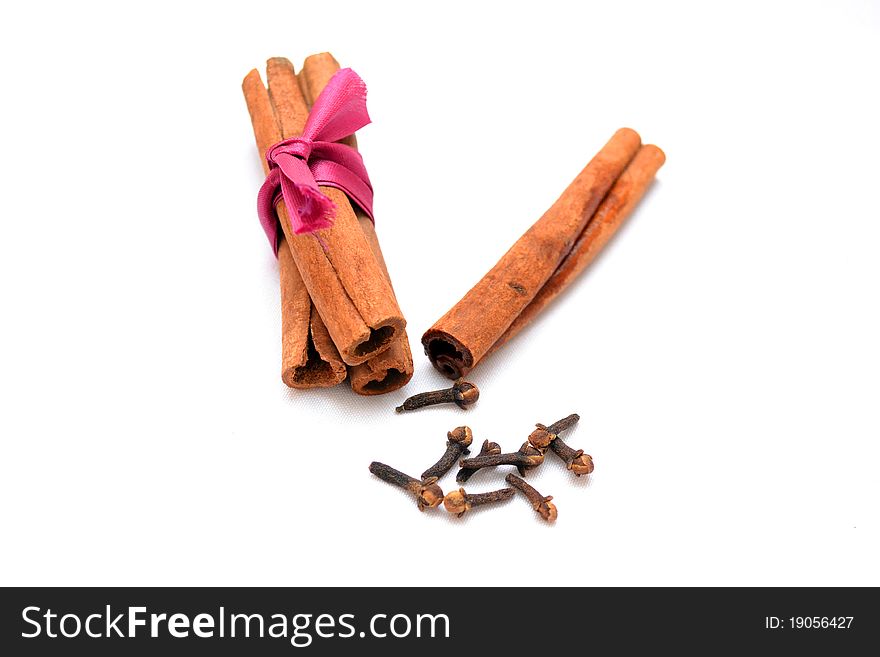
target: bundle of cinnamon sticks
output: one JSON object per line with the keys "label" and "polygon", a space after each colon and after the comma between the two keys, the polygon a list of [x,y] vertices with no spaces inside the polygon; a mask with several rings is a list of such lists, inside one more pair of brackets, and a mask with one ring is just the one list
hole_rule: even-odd
{"label": "bundle of cinnamon sticks", "polygon": [[[281,228],[278,250],[282,316],[282,380],[293,388],[330,387],[348,378],[354,391],[368,396],[399,389],[413,377],[413,362],[405,327],[371,217],[339,189],[322,185],[319,190],[335,205],[333,226],[309,234],[294,234],[285,204],[276,200],[277,218]],[[466,375],[484,358],[515,336],[586,268],[617,231],[645,193],[666,157],[657,146],[642,144],[638,133],[625,127],[617,131],[550,208],[455,306],[424,333],[421,341],[430,360],[439,371],[453,380]],[[308,57],[298,75],[288,59],[274,57],[267,62],[267,88],[256,69],[247,74],[242,85],[259,151],[267,175],[271,169],[265,154],[280,141],[302,136],[311,108],[340,67],[329,52]],[[350,149],[357,149],[354,134],[339,141]]]}
{"label": "bundle of cinnamon sticks", "polygon": [[631,129],[623,128],[616,133],[582,171],[547,212],[519,239],[499,261],[460,301],[424,333],[422,341],[426,354],[437,369],[449,378],[456,379],[467,374],[486,356],[501,347],[518,333],[589,265],[627,218],[650,185],[656,173],[665,161],[665,154],[655,145],[642,145],[640,136]]}
{"label": "bundle of cinnamon sticks", "polygon": [[[405,385],[413,375],[412,357],[405,326],[392,286],[372,220],[338,189],[323,186],[319,189],[336,205],[333,225],[314,234],[294,235],[284,203],[275,205],[283,235],[278,250],[282,319],[282,381],[295,388],[330,387],[348,378],[354,391],[365,396],[393,391]],[[302,135],[311,105],[339,69],[339,64],[328,52],[307,57],[299,74],[286,58],[271,58],[267,64],[267,89],[255,68],[245,78],[242,84],[260,157],[268,175],[267,151],[281,140]],[[341,142],[356,149],[353,134]]]}

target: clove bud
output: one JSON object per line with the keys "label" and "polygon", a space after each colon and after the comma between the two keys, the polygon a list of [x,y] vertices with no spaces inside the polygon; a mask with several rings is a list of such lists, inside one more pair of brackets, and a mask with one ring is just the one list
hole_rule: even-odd
{"label": "clove bud", "polygon": [[462,455],[466,455],[470,453],[468,448],[472,443],[472,430],[466,426],[461,426],[447,433],[448,438],[446,452],[435,464],[422,473],[422,481],[432,477],[439,478],[448,472],[459,459]]}
{"label": "clove bud", "polygon": [[552,502],[552,496],[542,496],[537,490],[522,479],[511,473],[506,476],[506,482],[513,487],[521,491],[531,504],[536,512],[547,522],[554,522],[557,518],[558,513],[556,507]]}
{"label": "clove bud", "polygon": [[405,400],[403,404],[395,409],[397,413],[419,409],[427,406],[446,403],[454,403],[464,410],[479,399],[479,389],[471,383],[458,378],[451,388],[421,393],[412,396]]}
{"label": "clove bud", "polygon": [[529,437],[529,442],[536,447],[548,446],[566,463],[566,467],[578,476],[589,474],[593,472],[594,466],[591,456],[582,450],[576,450],[567,445],[558,435],[564,430],[569,428],[578,422],[580,415],[572,414],[548,426],[537,424],[536,429]]}
{"label": "clove bud", "polygon": [[468,494],[463,487],[457,491],[453,491],[446,495],[444,499],[444,507],[448,512],[457,514],[458,517],[462,517],[465,513],[475,507],[508,500],[512,498],[514,494],[514,488],[506,488],[485,493]]}
{"label": "clove bud", "polygon": [[551,445],[561,432],[571,427],[579,421],[580,417],[578,414],[572,414],[554,423],[548,427],[540,423],[536,424],[536,428],[529,436],[528,441],[535,447],[539,449],[545,449]]}
{"label": "clove bud", "polygon": [[384,481],[413,493],[416,497],[418,507],[420,511],[438,506],[443,501],[444,495],[441,488],[436,484],[438,478],[434,477],[420,481],[385,464],[373,461],[369,467],[370,472]]}
{"label": "clove bud", "polygon": [[544,462],[544,450],[535,447],[527,441],[521,447],[518,453],[524,456],[529,460],[529,464],[525,465],[521,464],[516,466],[521,476],[525,476],[526,472],[533,469]]}
{"label": "clove bud", "polygon": [[592,458],[589,454],[584,453],[584,449],[576,450],[569,446],[560,438],[556,438],[551,444],[551,448],[566,464],[567,469],[573,472],[577,476],[586,475],[592,473],[594,469]]}

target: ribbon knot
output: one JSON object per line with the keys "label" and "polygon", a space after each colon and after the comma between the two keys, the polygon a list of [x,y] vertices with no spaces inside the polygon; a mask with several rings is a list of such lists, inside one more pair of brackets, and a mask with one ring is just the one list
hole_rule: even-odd
{"label": "ribbon knot", "polygon": [[266,155],[270,171],[258,195],[258,212],[261,224],[276,254],[278,249],[278,218],[275,207],[282,198],[289,214],[292,229],[295,234],[309,233],[332,226],[335,213],[334,203],[320,191],[319,185],[340,189],[372,219],[373,190],[361,156],[355,149],[335,142],[354,133],[371,122],[366,107],[366,84],[352,69],[341,69],[335,74],[315,101],[301,135],[283,140],[269,148]]}
{"label": "ribbon knot", "polygon": [[300,158],[304,160],[308,160],[312,151],[312,141],[301,137],[293,137],[282,141],[272,146],[267,152],[266,157],[271,167],[278,164],[277,160],[279,156],[288,155]]}

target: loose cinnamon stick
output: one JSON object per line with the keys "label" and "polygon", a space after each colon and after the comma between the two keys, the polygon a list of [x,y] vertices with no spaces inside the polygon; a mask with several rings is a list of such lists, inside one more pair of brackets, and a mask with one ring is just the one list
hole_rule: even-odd
{"label": "loose cinnamon stick", "polygon": [[[346,368],[319,315],[313,309],[313,305],[286,243],[282,238],[278,254],[279,273],[281,294],[282,330],[282,380],[286,385],[296,388],[329,387],[342,382],[346,376]],[[264,120],[254,124],[256,142],[264,170],[268,174],[268,164],[264,156],[268,148],[282,139],[282,133],[274,114],[274,110],[257,73],[256,80],[250,76],[245,80],[246,96],[250,95],[272,114],[272,121],[267,113]],[[283,206],[279,206],[278,211],[282,221],[289,221],[286,210]]]}
{"label": "loose cinnamon stick", "polygon": [[423,335],[422,342],[429,359],[440,372],[452,379],[464,376],[481,360],[538,293],[566,256],[612,185],[640,148],[640,137],[634,130],[624,128],[619,130],[581,172],[551,207],[509,250],[501,259],[470,291]]}
{"label": "loose cinnamon stick", "polygon": [[629,216],[650,186],[656,173],[665,161],[665,153],[655,145],[644,145],[611,188],[569,253],[528,306],[522,311],[488,352],[492,353],[516,335],[555,298],[592,262]]}
{"label": "loose cinnamon stick", "polygon": [[[280,223],[294,260],[311,298],[344,362],[350,365],[358,364],[389,348],[392,340],[406,326],[393,293],[373,254],[347,198],[342,191],[322,186],[321,191],[337,206],[333,227],[320,231],[318,235],[294,235],[287,217],[279,212]],[[293,136],[301,134],[307,116],[305,103],[291,63],[283,58],[272,58],[267,64],[267,80],[280,117],[285,116],[284,132]],[[268,94],[257,71],[253,69],[244,80],[243,88],[256,135],[272,131],[268,128],[275,120]]]}
{"label": "loose cinnamon stick", "polygon": [[[401,388],[412,378],[414,369],[412,355],[407,334],[404,328],[391,342],[391,346],[387,350],[365,362],[349,368],[348,374],[352,389],[358,394],[367,395],[381,394]],[[306,58],[298,78],[304,96],[309,106],[311,105],[340,67],[335,58],[329,53],[320,53]],[[390,285],[391,281],[373,222],[359,208],[355,207],[355,212],[359,223],[378,263]],[[357,148],[356,137],[353,135],[342,141],[350,146]]]}

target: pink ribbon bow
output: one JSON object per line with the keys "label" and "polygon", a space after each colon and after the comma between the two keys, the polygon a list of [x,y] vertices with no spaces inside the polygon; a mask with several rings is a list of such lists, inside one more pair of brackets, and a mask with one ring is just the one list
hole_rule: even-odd
{"label": "pink ribbon bow", "polygon": [[366,106],[366,84],[353,70],[347,68],[337,71],[314,103],[301,136],[283,140],[270,148],[266,155],[271,169],[258,194],[258,212],[261,224],[276,254],[278,249],[278,218],[275,207],[279,199],[283,198],[295,234],[309,233],[332,226],[336,210],[333,202],[319,190],[319,185],[340,189],[372,219],[373,190],[361,156],[355,149],[335,142],[354,133],[371,122]]}

